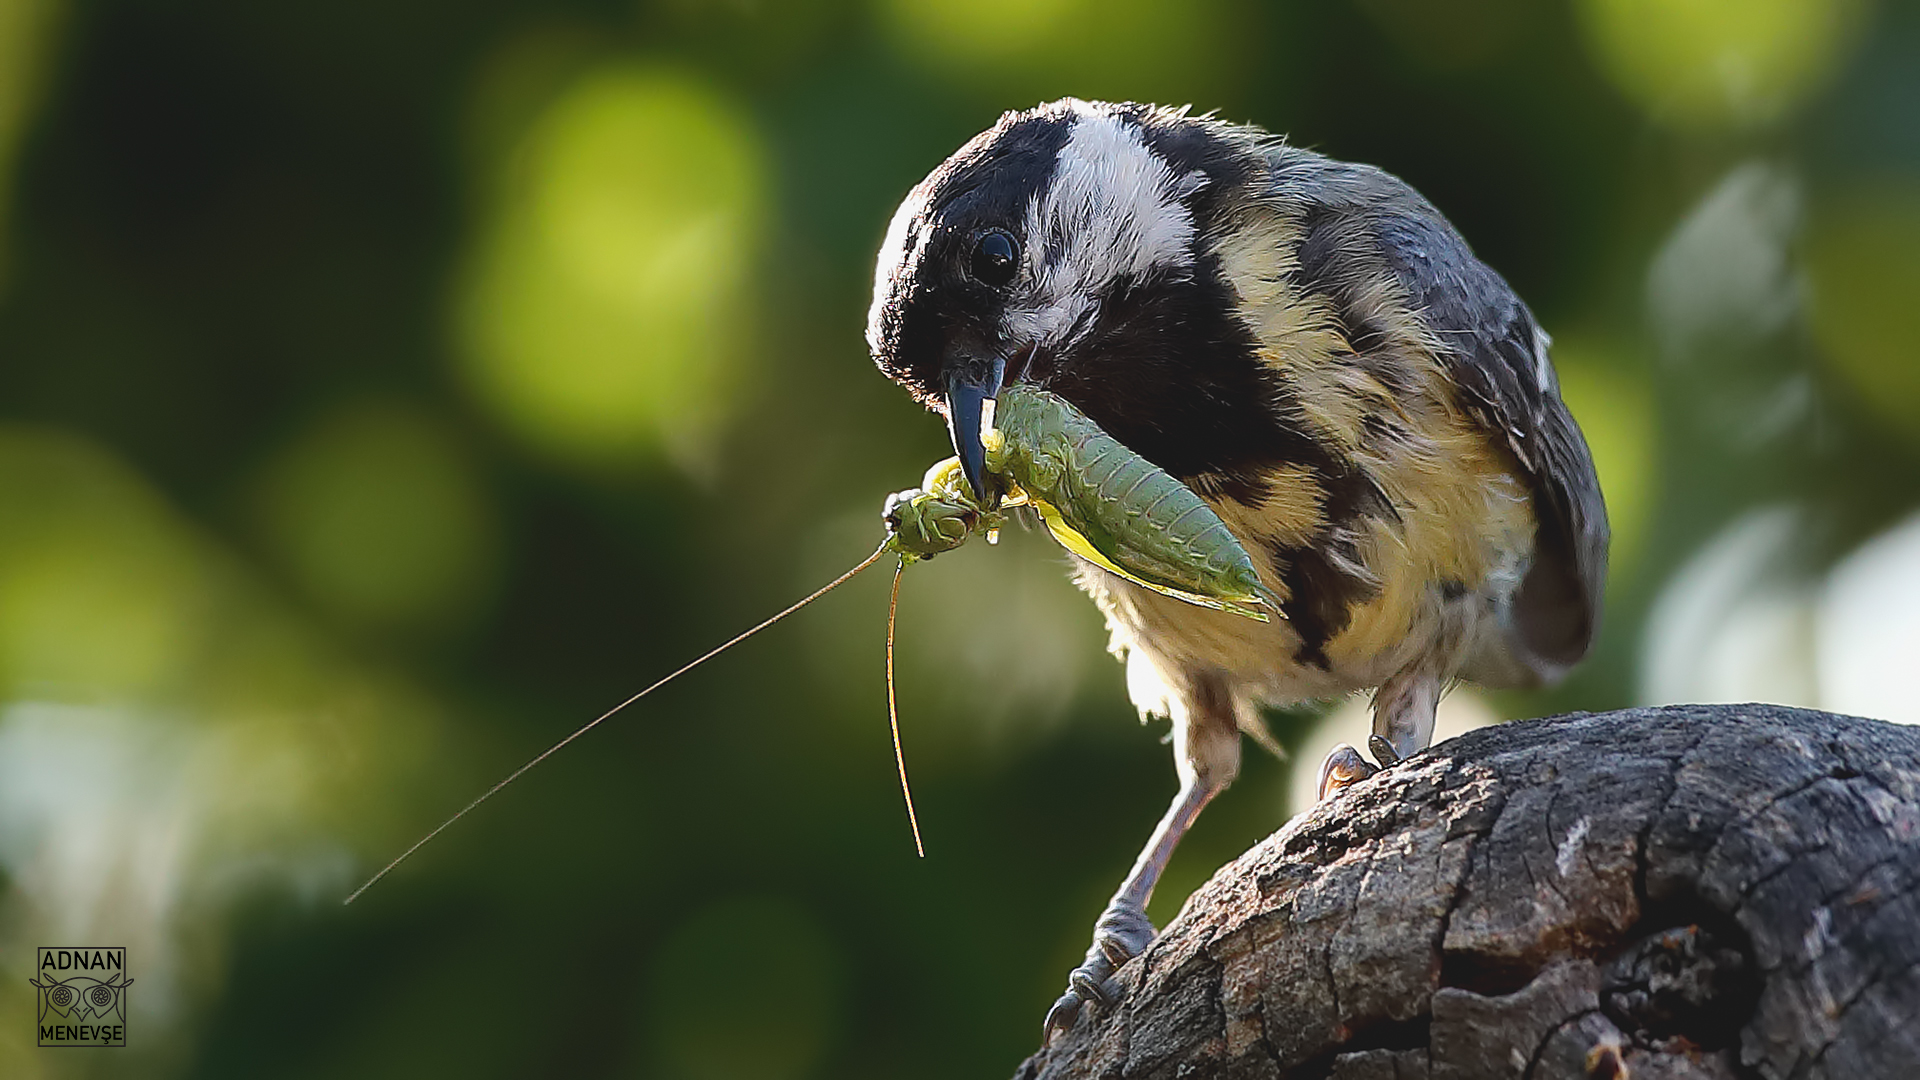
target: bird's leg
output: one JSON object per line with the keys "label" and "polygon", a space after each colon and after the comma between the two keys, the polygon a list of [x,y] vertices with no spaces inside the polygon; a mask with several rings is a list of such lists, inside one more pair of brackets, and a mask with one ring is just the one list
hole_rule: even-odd
{"label": "bird's leg", "polygon": [[1437,673],[1423,668],[1414,668],[1395,675],[1377,690],[1374,700],[1373,733],[1368,742],[1383,767],[1390,766],[1425,749],[1431,743],[1435,727],[1437,707],[1442,689],[1442,680]]}
{"label": "bird's leg", "polygon": [[1073,1026],[1085,1002],[1092,1001],[1110,1005],[1119,993],[1109,980],[1114,971],[1145,950],[1158,933],[1144,912],[1157,883],[1182,837],[1209,801],[1232,782],[1239,768],[1239,733],[1224,689],[1211,685],[1194,694],[1186,715],[1174,718],[1175,755],[1181,787],[1124,881],[1096,922],[1093,942],[1083,963],[1069,975],[1069,987],[1049,1011],[1042,1034],[1047,1042]]}
{"label": "bird's leg", "polygon": [[1348,786],[1425,749],[1431,743],[1442,682],[1439,675],[1418,666],[1396,674],[1376,691],[1373,706],[1373,732],[1367,742],[1379,765],[1368,762],[1351,745],[1341,744],[1327,758],[1320,773],[1320,798],[1324,800]]}

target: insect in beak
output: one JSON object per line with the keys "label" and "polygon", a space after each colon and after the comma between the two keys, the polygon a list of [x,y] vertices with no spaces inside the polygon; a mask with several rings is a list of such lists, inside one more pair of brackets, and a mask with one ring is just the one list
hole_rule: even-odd
{"label": "insect in beak", "polygon": [[946,378],[945,402],[950,436],[964,474],[976,497],[984,507],[991,505],[986,487],[983,431],[992,423],[992,408],[1001,388],[1007,362],[1002,355],[989,358],[971,357],[949,369]]}

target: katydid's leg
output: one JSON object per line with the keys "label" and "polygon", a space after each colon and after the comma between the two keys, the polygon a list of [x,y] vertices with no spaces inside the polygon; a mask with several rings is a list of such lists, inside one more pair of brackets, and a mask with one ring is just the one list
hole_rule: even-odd
{"label": "katydid's leg", "polygon": [[1144,910],[1178,843],[1209,801],[1232,782],[1238,771],[1240,758],[1239,733],[1227,693],[1210,679],[1197,688],[1186,705],[1186,715],[1174,718],[1175,763],[1180,779],[1180,789],[1114,897],[1096,922],[1094,939],[1084,962],[1069,975],[1069,987],[1048,1013],[1043,1032],[1046,1042],[1072,1027],[1086,1001],[1111,1004],[1119,990],[1108,980],[1115,970],[1145,950],[1157,934]]}
{"label": "katydid's leg", "polygon": [[1335,748],[1321,768],[1320,796],[1323,800],[1346,787],[1423,750],[1431,743],[1442,683],[1438,675],[1418,667],[1399,673],[1378,689],[1373,704],[1373,733],[1367,742],[1380,766],[1367,762],[1353,747],[1343,744]]}

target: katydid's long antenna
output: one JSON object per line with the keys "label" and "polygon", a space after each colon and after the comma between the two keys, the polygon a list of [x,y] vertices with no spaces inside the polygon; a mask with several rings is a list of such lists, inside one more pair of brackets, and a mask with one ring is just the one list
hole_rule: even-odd
{"label": "katydid's long antenna", "polygon": [[[876,551],[852,568],[806,597],[646,687],[564,738],[496,784],[403,852],[347,897],[343,904],[350,904],[401,863],[461,818],[556,752],[624,709],[684,674],[805,607],[873,565],[887,552],[884,541]],[[897,598],[898,576],[896,572],[895,593]],[[891,621],[888,644],[891,650]]]}
{"label": "katydid's long antenna", "polygon": [[919,857],[924,859],[925,855],[911,794],[900,737],[895,696],[894,658],[895,625],[900,585],[906,562],[904,557],[897,566],[893,579],[889,605],[886,647],[886,677],[888,697],[888,712],[898,770],[906,809]]}

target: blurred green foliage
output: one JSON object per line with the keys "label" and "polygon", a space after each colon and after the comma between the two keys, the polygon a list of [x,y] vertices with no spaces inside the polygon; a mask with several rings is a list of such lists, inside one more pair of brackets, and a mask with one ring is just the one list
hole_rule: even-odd
{"label": "blurred green foliage", "polygon": [[1798,105],[1843,62],[1866,6],[1863,0],[1584,0],[1580,5],[1593,53],[1619,87],[1660,120],[1697,131],[1772,121]]}
{"label": "blurred green foliage", "polygon": [[[1683,654],[1652,677],[1641,653],[1731,623],[1804,659],[1700,643],[1730,682],[1760,657],[1808,695],[1849,690],[1809,642],[1821,620],[1860,627],[1820,575],[1841,562],[1848,595],[1869,596],[1907,554],[1890,527],[1920,505],[1920,11],[1870,0],[1353,0],[1291,3],[1052,0],[516,0],[259,5],[227,0],[0,0],[0,1075],[861,1077],[1005,1075],[1025,1052],[1101,906],[1175,786],[1159,730],[1137,728],[1098,621],[1043,536],[966,549],[907,576],[900,619],[901,719],[930,857],[913,860],[886,736],[881,644],[886,582],[866,578],[589,735],[450,832],[349,909],[337,903],[357,881],[496,778],[617,700],[849,566],[878,540],[878,503],[946,452],[943,428],[871,369],[861,338],[875,246],[906,188],[1002,111],[1064,94],[1190,103],[1401,174],[1431,197],[1554,330],[1565,394],[1590,437],[1617,531],[1609,616],[1598,654],[1560,691],[1492,699],[1506,716],[1708,693]],[[136,985],[127,1051],[35,1051],[25,958],[53,943],[128,945]],[[1183,848],[1153,909],[1164,921],[1192,886],[1283,820],[1289,766],[1256,756]],[[1697,604],[1700,560],[1776,534],[1795,537],[1790,582]],[[1305,748],[1315,709],[1275,717],[1283,739]]]}
{"label": "blurred green foliage", "polygon": [[496,167],[502,174],[458,313],[467,374],[477,396],[536,445],[580,458],[628,457],[667,444],[689,465],[705,458],[742,380],[752,325],[753,293],[745,286],[751,261],[766,231],[764,153],[749,120],[698,75],[625,61],[588,67],[542,110],[531,130],[504,150]]}
{"label": "blurred green foliage", "polygon": [[1920,184],[1909,178],[1902,184],[1887,183],[1841,191],[1814,217],[1808,236],[1807,265],[1812,284],[1812,328],[1825,356],[1867,413],[1907,438],[1920,443],[1920,356],[1916,356],[1916,342],[1920,342]]}
{"label": "blurred green foliage", "polygon": [[360,628],[397,627],[469,617],[491,594],[497,560],[498,526],[470,456],[454,434],[423,410],[380,402],[359,402],[340,407],[294,434],[290,443],[267,459],[256,483],[260,533],[286,574],[316,606]]}

